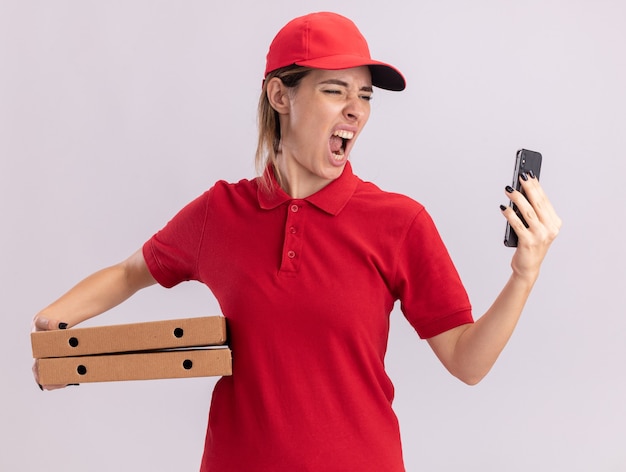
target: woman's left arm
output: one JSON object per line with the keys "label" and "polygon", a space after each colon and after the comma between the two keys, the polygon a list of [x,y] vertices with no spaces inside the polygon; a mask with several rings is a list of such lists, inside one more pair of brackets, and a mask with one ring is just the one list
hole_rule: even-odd
{"label": "woman's left arm", "polygon": [[558,234],[562,223],[536,178],[525,175],[520,181],[527,197],[507,186],[507,195],[518,208],[528,224],[527,228],[511,207],[501,207],[504,215],[518,235],[518,245],[511,262],[512,273],[508,281],[490,308],[474,323],[457,327],[428,339],[429,344],[439,359],[450,372],[464,382],[471,385],[476,384],[488,373],[511,336],[534,284],[539,275],[540,267],[551,244]]}

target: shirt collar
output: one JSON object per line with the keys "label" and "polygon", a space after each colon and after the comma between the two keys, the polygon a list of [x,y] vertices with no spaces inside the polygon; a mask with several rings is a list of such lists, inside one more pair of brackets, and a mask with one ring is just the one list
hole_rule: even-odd
{"label": "shirt collar", "polygon": [[[358,184],[358,177],[354,175],[351,167],[351,163],[348,161],[345,166],[341,176],[331,182],[321,190],[303,199],[327,213],[335,216],[341,212],[354,193]],[[267,210],[273,209],[284,203],[294,199],[285,192],[279,185],[272,169],[269,165],[265,172],[265,178],[269,177],[271,184],[270,192],[258,185],[257,195],[260,207]]]}

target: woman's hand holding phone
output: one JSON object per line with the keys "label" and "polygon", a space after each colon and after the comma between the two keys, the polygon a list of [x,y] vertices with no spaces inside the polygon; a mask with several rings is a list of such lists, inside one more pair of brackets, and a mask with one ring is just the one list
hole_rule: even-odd
{"label": "woman's hand holding phone", "polygon": [[505,190],[512,203],[510,207],[500,206],[509,226],[517,235],[516,250],[511,263],[514,274],[535,281],[538,275],[541,264],[551,244],[557,236],[562,225],[562,221],[555,211],[539,182],[538,176],[531,169],[527,171],[522,171],[518,174],[519,190],[507,186]]}

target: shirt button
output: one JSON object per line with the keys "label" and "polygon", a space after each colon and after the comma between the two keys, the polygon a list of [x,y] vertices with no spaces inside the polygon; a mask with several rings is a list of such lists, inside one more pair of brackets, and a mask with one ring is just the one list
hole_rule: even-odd
{"label": "shirt button", "polygon": [[292,225],[289,229],[289,231],[291,234],[295,234],[297,231],[295,227],[293,226]]}
{"label": "shirt button", "polygon": [[295,213],[296,211],[297,213],[299,209],[298,205],[294,204],[292,205],[291,206],[291,211]]}
{"label": "shirt button", "polygon": [[291,259],[295,258],[296,254],[295,251],[290,250],[289,252],[288,250],[287,256]]}

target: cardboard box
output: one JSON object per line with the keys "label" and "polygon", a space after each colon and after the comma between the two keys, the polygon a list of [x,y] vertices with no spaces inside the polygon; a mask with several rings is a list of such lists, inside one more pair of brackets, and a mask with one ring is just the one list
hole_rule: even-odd
{"label": "cardboard box", "polygon": [[198,349],[163,351],[143,353],[118,354],[72,357],[46,358],[36,360],[40,385],[58,385],[116,381],[184,378],[212,376],[227,376],[232,375],[232,356],[229,348],[214,348],[212,349]]}
{"label": "cardboard box", "polygon": [[37,359],[55,357],[78,356],[164,349],[224,345],[227,339],[226,322],[224,316],[211,316],[172,320],[69,329],[65,330],[31,332],[32,356]]}

